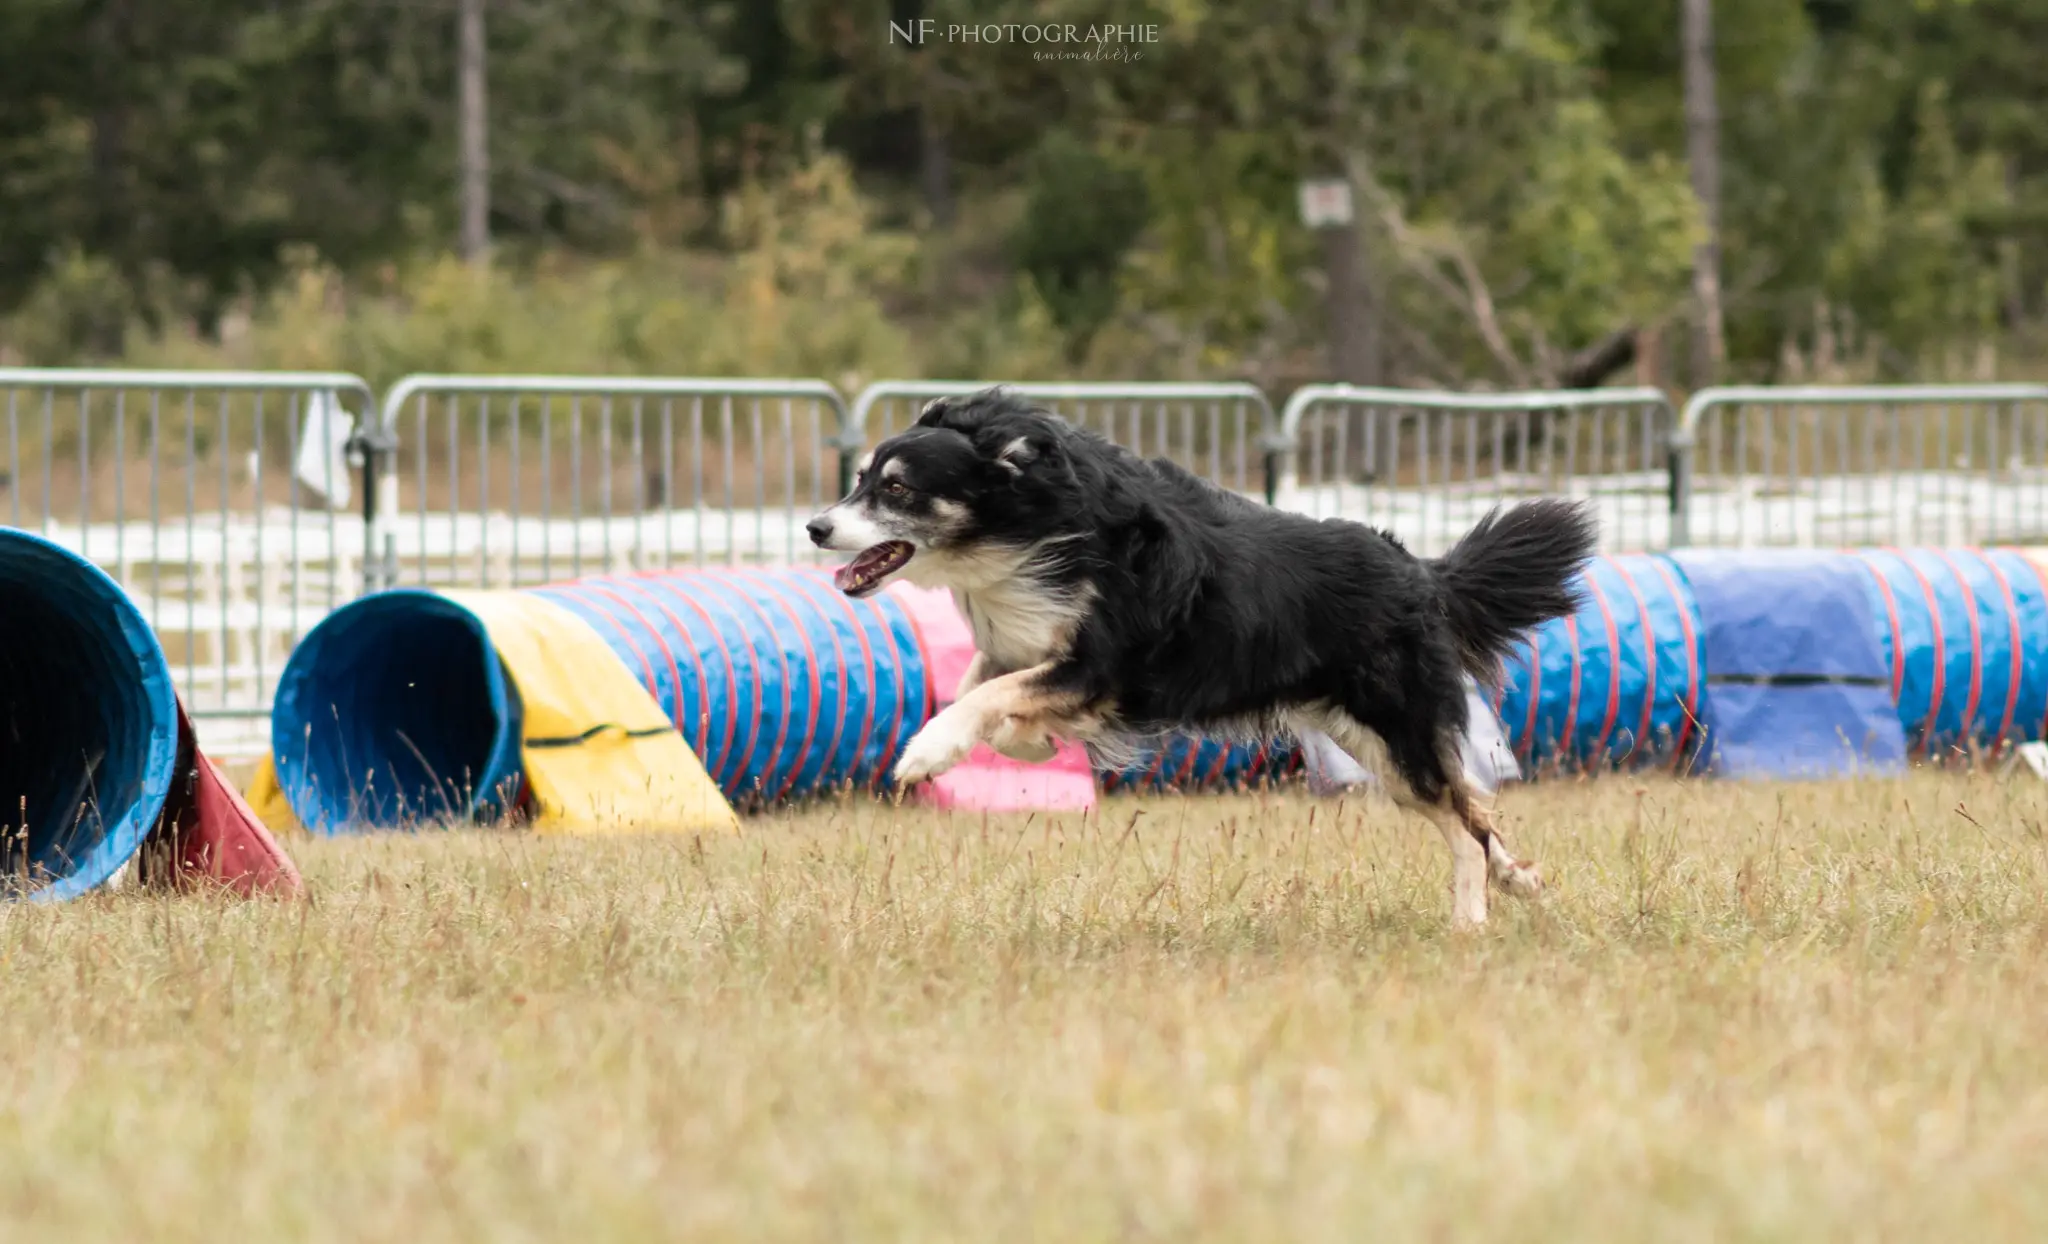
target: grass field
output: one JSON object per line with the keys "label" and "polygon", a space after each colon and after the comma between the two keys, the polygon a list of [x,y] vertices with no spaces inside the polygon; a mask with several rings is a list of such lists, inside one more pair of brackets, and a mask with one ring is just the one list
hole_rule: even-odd
{"label": "grass field", "polygon": [[63,907],[0,910],[0,1235],[9,1240],[1056,1239],[1986,1240],[2048,1237],[2048,788],[2030,779],[1920,777],[1908,781],[1784,787],[1606,781],[1515,790],[1506,804],[1514,847],[1545,862],[1552,889],[1537,905],[1496,900],[1494,926],[1472,937],[1448,932],[1448,864],[1436,831],[1373,804],[1314,802],[1299,794],[1109,803],[1094,820],[955,819],[861,802],[752,822],[739,840],[566,840],[474,833],[293,844],[316,898],[304,904],[114,894]]}

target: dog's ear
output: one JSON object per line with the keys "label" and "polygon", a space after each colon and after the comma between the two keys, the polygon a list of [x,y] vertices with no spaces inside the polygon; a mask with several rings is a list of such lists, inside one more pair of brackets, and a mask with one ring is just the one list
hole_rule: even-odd
{"label": "dog's ear", "polygon": [[915,423],[919,427],[957,432],[969,440],[977,457],[1005,476],[1012,479],[1066,465],[1060,421],[1011,395],[999,385],[973,393],[942,396],[926,404]]}
{"label": "dog's ear", "polygon": [[995,464],[1012,475],[1022,474],[1023,470],[1040,459],[1043,453],[1040,447],[1033,444],[1031,437],[1019,435],[999,446],[994,456]]}
{"label": "dog's ear", "polygon": [[976,452],[1006,476],[1015,478],[1059,468],[1064,461],[1064,450],[1057,436],[1046,431],[1022,430],[1012,425],[988,427],[976,440]]}

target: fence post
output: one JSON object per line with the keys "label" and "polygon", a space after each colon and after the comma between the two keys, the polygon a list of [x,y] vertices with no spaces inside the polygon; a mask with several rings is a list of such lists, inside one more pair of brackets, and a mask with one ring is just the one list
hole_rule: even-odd
{"label": "fence post", "polygon": [[372,594],[391,584],[395,576],[377,547],[380,530],[379,497],[381,481],[397,448],[397,436],[381,419],[381,406],[373,400],[346,445],[351,464],[360,470],[363,491],[362,514],[364,525],[363,595]]}
{"label": "fence post", "polygon": [[837,473],[838,493],[834,501],[846,497],[852,490],[856,466],[865,443],[865,428],[858,418],[848,417],[843,419],[839,432],[832,442],[837,454]]}
{"label": "fence post", "polygon": [[1266,421],[1271,425],[1264,430],[1261,439],[1264,481],[1263,488],[1265,504],[1277,507],[1279,486],[1285,470],[1285,464],[1295,451],[1297,440],[1294,429],[1285,422],[1284,417],[1274,416]]}
{"label": "fence post", "polygon": [[1667,470],[1669,478],[1670,526],[1668,544],[1673,550],[1689,546],[1692,478],[1693,428],[1687,420],[1672,430],[1668,443]]}

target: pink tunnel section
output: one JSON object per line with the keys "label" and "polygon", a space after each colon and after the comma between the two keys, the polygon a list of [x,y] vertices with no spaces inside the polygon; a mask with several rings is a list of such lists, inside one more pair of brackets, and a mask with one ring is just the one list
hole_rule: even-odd
{"label": "pink tunnel section", "polygon": [[[982,743],[964,761],[926,786],[922,799],[933,806],[968,811],[1079,811],[1094,807],[1097,799],[1096,777],[1084,747],[1063,741],[1053,759],[1043,764],[1028,764],[1005,757]],[[898,582],[886,588],[904,608],[918,634],[936,711],[950,704],[961,678],[975,655],[972,632],[948,591],[921,588]]]}

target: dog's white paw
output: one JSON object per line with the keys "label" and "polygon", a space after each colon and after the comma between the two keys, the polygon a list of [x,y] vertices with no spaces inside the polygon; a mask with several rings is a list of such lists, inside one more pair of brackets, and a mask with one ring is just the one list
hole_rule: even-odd
{"label": "dog's white paw", "polygon": [[1497,834],[1488,841],[1488,864],[1490,879],[1495,887],[1517,898],[1534,898],[1542,892],[1543,884],[1540,868],[1535,862],[1517,859],[1505,849]]}
{"label": "dog's white paw", "polygon": [[1504,865],[1495,864],[1491,871],[1494,884],[1507,893],[1518,898],[1533,898],[1539,896],[1543,889],[1541,871],[1538,865],[1531,861],[1511,860]]}
{"label": "dog's white paw", "polygon": [[913,738],[893,770],[892,778],[898,788],[906,788],[940,775],[960,762],[971,750],[975,740],[946,719],[944,713],[930,722]]}

